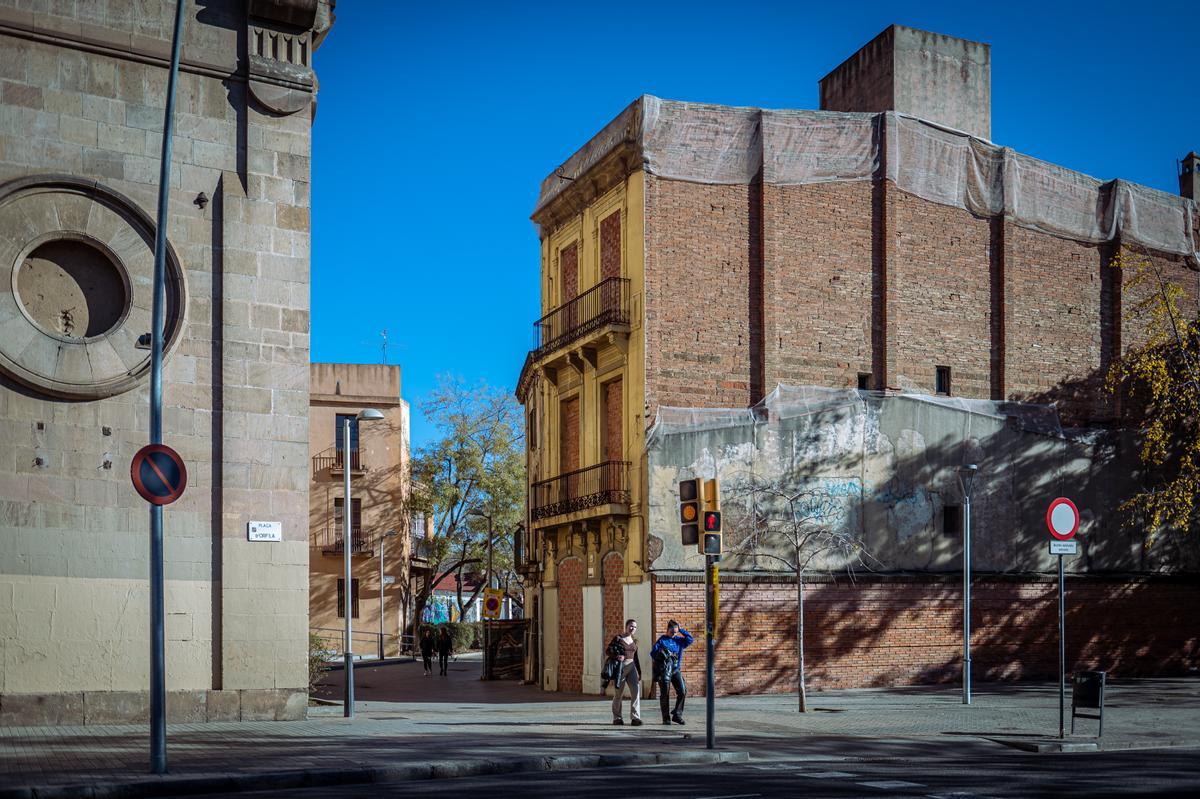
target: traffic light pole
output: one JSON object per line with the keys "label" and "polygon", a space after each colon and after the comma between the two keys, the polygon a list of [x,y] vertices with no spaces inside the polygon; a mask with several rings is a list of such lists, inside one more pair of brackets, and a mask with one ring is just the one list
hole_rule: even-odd
{"label": "traffic light pole", "polygon": [[706,555],[706,680],[706,748],[711,749],[715,748],[714,733],[715,707],[715,649],[716,621],[718,602],[718,568],[717,563],[719,556]]}

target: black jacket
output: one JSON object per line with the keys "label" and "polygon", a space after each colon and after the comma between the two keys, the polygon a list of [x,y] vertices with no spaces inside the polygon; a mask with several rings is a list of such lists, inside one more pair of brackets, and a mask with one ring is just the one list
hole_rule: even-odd
{"label": "black jacket", "polygon": [[[625,648],[620,635],[614,637],[608,646],[606,652],[607,657],[605,667],[602,671],[602,676],[611,669],[614,675],[612,680],[618,689],[622,686],[624,671],[624,663],[616,659],[624,654]],[[640,653],[635,650],[633,662],[638,675],[639,683],[641,680]]]}

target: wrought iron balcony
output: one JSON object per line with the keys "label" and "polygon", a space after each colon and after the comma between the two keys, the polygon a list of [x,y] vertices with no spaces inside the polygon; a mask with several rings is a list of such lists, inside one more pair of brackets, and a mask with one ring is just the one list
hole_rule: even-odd
{"label": "wrought iron balcony", "polygon": [[553,351],[610,325],[630,325],[630,280],[625,278],[614,277],[607,279],[555,309],[534,323],[534,347],[532,358],[536,360]]}
{"label": "wrought iron balcony", "polygon": [[[338,473],[343,471],[347,462],[346,451],[330,448],[312,457],[313,469],[314,476],[326,471],[333,473]],[[364,471],[361,450],[354,448],[349,451],[349,462],[352,472],[359,472]]]}
{"label": "wrought iron balcony", "polygon": [[609,504],[628,505],[630,501],[628,478],[630,461],[606,461],[595,465],[565,473],[556,477],[534,483],[531,487],[531,514],[533,521]]}
{"label": "wrought iron balcony", "polygon": [[[312,546],[320,548],[325,555],[343,555],[345,538],[343,524],[334,524],[313,533]],[[351,534],[351,555],[374,556],[374,549],[370,539],[364,534],[360,525],[352,525]]]}

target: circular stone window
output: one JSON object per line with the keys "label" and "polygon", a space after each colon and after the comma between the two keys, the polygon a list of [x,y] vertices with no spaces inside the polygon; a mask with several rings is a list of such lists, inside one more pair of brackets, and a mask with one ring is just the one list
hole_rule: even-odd
{"label": "circular stone window", "polygon": [[92,243],[74,239],[60,239],[46,242],[36,247],[17,268],[15,283],[16,294],[22,308],[33,322],[46,333],[68,339],[93,338],[114,330],[128,312],[130,300],[129,283],[123,269],[106,253]]}
{"label": "circular stone window", "polygon": [[[60,175],[24,177],[0,184],[0,375],[13,379],[43,395],[86,400],[113,396],[138,388],[150,373],[150,350],[143,344],[152,328],[155,223],[148,213],[131,199],[95,181]],[[185,273],[168,239],[165,257],[164,353],[169,354],[182,335],[187,298]]]}

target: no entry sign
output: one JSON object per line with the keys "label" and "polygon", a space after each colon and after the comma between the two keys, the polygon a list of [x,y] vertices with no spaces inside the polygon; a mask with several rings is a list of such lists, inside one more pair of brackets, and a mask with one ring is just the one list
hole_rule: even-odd
{"label": "no entry sign", "polygon": [[131,466],[131,477],[134,488],[141,497],[152,504],[165,505],[173,502],[181,496],[186,486],[187,473],[181,456],[167,445],[153,444],[142,447],[134,456]]}
{"label": "no entry sign", "polygon": [[1069,540],[1075,535],[1079,524],[1079,512],[1074,503],[1069,499],[1061,497],[1052,501],[1047,511],[1046,522],[1051,535],[1058,540]]}

